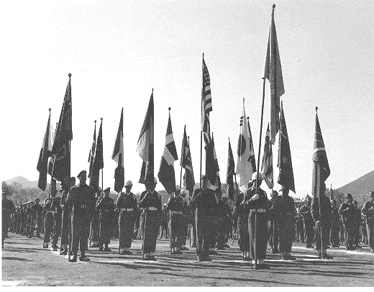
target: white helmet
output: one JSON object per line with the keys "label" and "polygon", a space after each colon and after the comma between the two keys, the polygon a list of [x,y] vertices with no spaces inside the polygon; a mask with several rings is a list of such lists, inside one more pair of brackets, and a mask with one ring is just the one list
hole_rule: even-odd
{"label": "white helmet", "polygon": [[133,184],[131,180],[129,180],[125,183],[125,187],[132,186],[133,186]]}

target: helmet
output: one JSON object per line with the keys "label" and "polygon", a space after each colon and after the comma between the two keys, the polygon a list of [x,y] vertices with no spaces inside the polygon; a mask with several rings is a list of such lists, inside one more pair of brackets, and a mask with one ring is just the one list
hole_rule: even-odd
{"label": "helmet", "polygon": [[129,180],[125,183],[125,187],[132,186],[133,186],[133,184],[131,180]]}

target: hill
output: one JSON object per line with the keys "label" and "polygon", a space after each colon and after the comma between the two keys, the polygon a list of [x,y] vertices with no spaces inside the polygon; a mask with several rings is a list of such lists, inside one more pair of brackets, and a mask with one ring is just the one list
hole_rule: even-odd
{"label": "hill", "polygon": [[26,179],[27,178],[20,176],[19,176],[6,180],[5,181],[6,184],[9,185],[13,184],[14,182],[18,183],[24,188],[38,188],[38,181],[30,181]]}

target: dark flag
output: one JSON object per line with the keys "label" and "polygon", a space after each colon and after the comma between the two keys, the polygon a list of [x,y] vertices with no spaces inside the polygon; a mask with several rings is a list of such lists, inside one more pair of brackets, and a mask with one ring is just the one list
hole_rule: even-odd
{"label": "dark flag", "polygon": [[325,148],[323,137],[319,122],[317,111],[318,108],[316,108],[316,113],[314,143],[314,147],[312,159],[313,161],[313,170],[312,189],[312,193],[314,197],[319,197],[319,191],[322,185],[330,175],[330,169]]}
{"label": "dark flag", "polygon": [[210,140],[209,144],[205,146],[206,154],[206,166],[205,173],[208,177],[209,178],[209,182],[208,186],[209,188],[214,190],[220,187],[221,185],[219,174],[219,170],[218,159],[217,159],[215,147],[213,133],[212,136],[209,140]]}
{"label": "dark flag", "polygon": [[139,155],[143,160],[140,178],[139,183],[153,182],[154,178],[154,109],[153,92],[152,88],[152,93],[150,98],[148,107],[143,124],[142,126],[137,144],[137,148],[136,150]]}
{"label": "dark flag", "polygon": [[195,184],[193,169],[192,162],[190,147],[189,139],[187,138],[186,129],[186,125],[184,128],[184,132],[182,144],[181,157],[181,167],[185,169],[184,180],[184,185],[189,192],[189,195],[192,196]]}
{"label": "dark flag", "polygon": [[272,149],[272,145],[270,142],[270,132],[269,123],[268,125],[265,138],[264,152],[262,160],[262,165],[261,172],[267,185],[270,189],[272,189],[274,185],[273,176],[273,160]]}
{"label": "dark flag", "polygon": [[228,197],[229,199],[234,200],[234,193],[235,195],[234,186],[235,164],[233,156],[230,140],[229,139],[228,146],[228,152],[227,169],[227,173],[226,180]]}
{"label": "dark flag", "polygon": [[47,182],[48,160],[49,158],[52,154],[52,138],[51,117],[51,109],[49,109],[49,114],[46,131],[44,137],[42,147],[40,151],[40,153],[37,165],[37,169],[39,172],[38,186],[43,192],[46,188]]}
{"label": "dark flag", "polygon": [[203,63],[202,74],[203,76],[202,87],[201,116],[201,121],[202,131],[204,136],[204,140],[206,145],[209,144],[210,140],[210,113],[212,110],[212,99],[210,83],[210,77],[208,69],[203,58]]}
{"label": "dark flag", "polygon": [[69,79],[66,90],[63,104],[58,124],[55,133],[54,140],[52,148],[52,166],[50,170],[50,175],[54,178],[62,183],[68,184],[70,179],[71,167],[71,149],[70,145],[73,138],[72,127],[72,106],[71,83],[71,75],[69,72]]}
{"label": "dark flag", "polygon": [[92,171],[89,185],[97,191],[99,190],[99,185],[100,169],[104,169],[103,152],[103,147],[102,128],[103,120],[101,117],[101,122],[99,130],[97,139],[95,152],[94,159],[92,167]]}
{"label": "dark flag", "polygon": [[283,109],[283,102],[281,105],[280,123],[279,144],[278,165],[279,169],[278,184],[286,187],[296,193],[295,190],[294,177],[292,164],[291,153],[288,134],[287,131],[286,122]]}
{"label": "dark flag", "polygon": [[178,160],[178,157],[174,140],[170,115],[170,107],[169,112],[168,124],[166,133],[165,146],[163,155],[162,155],[158,177],[168,194],[176,191],[176,185],[174,165],[174,161]]}
{"label": "dark flag", "polygon": [[90,178],[92,173],[92,168],[94,160],[96,145],[96,121],[95,119],[95,124],[94,128],[93,139],[92,145],[90,150],[88,159],[89,165],[89,169],[88,178]]}
{"label": "dark flag", "polygon": [[285,93],[283,81],[282,71],[280,58],[277,37],[275,24],[274,19],[274,11],[275,5],[273,5],[272,15],[268,41],[266,57],[264,74],[264,78],[268,79],[270,83],[271,107],[270,123],[271,139],[271,143],[274,144],[276,135],[280,127],[280,121],[279,117],[280,113],[280,97]]}
{"label": "dark flag", "polygon": [[117,167],[115,170],[115,174],[114,176],[115,180],[114,185],[114,189],[117,193],[121,192],[122,189],[124,185],[124,157],[123,159],[124,151],[123,130],[123,109],[122,107],[119,126],[115,142],[112,157],[112,159],[117,162]]}

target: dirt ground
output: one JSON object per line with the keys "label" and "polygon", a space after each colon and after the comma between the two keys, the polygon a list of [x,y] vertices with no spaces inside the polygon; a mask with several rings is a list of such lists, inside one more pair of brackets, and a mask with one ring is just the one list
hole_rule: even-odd
{"label": "dirt ground", "polygon": [[133,256],[122,256],[118,254],[118,240],[113,240],[110,245],[112,252],[99,252],[97,248],[90,248],[87,254],[89,262],[68,263],[67,256],[60,256],[58,252],[42,248],[42,239],[33,238],[29,239],[11,232],[2,251],[2,286],[130,286],[143,287],[147,286],[220,287],[235,286],[244,287],[248,286],[263,287],[297,287],[301,286],[336,287],[374,287],[374,253],[370,253],[368,246],[352,251],[347,251],[342,247],[327,250],[335,258],[331,260],[318,260],[315,249],[306,249],[302,244],[294,244],[292,254],[297,257],[296,261],[286,261],[280,259],[279,254],[275,255],[268,253],[266,262],[271,266],[271,270],[253,270],[249,263],[241,261],[241,254],[236,242],[228,241],[231,247],[212,256],[212,262],[197,262],[195,248],[191,248],[180,255],[170,255],[168,244],[168,240],[162,239],[158,240],[156,250],[157,261],[141,261],[141,240],[134,240],[132,248]]}

